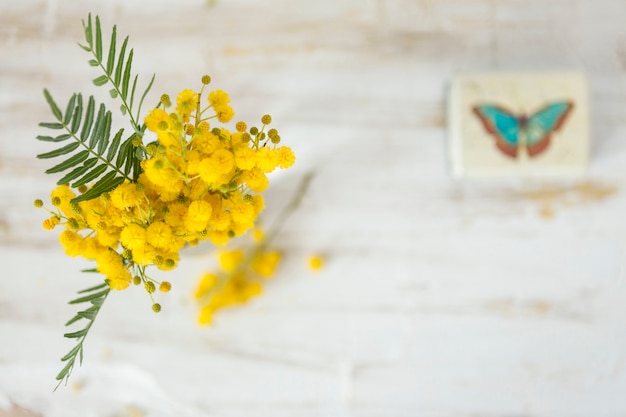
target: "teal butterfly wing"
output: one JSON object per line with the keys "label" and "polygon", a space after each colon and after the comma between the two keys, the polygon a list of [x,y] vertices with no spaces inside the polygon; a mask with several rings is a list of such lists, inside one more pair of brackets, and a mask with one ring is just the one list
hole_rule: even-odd
{"label": "teal butterfly wing", "polygon": [[494,137],[499,150],[506,155],[512,158],[517,157],[520,131],[522,127],[522,120],[504,108],[494,105],[487,104],[483,105],[477,105],[472,108],[473,113],[478,117],[486,131]]}
{"label": "teal butterfly wing", "polygon": [[549,146],[550,142],[551,134],[559,130],[563,125],[574,107],[573,103],[568,101],[557,101],[548,104],[533,114],[526,120],[524,129],[526,146],[527,151],[530,157],[536,156],[542,153]]}

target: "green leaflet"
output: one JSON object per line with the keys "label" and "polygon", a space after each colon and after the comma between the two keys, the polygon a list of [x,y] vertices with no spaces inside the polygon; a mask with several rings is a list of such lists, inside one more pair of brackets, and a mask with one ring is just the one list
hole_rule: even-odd
{"label": "green leaflet", "polygon": [[42,159],[46,159],[55,157],[67,154],[75,150],[81,144],[79,143],[71,143],[55,150],[37,155],[37,158]]}
{"label": "green leaflet", "polygon": [[88,295],[72,300],[67,303],[72,304],[78,304],[91,301],[97,298],[99,298],[105,295],[109,292],[108,285],[107,287],[105,283],[96,287],[92,287],[92,288],[88,290],[84,290],[78,293],[91,292],[98,289],[104,288],[103,290],[95,293],[91,293]]}
{"label": "green leaflet", "polygon": [[66,140],[70,138],[72,134],[62,134],[56,137],[39,135],[37,138],[38,140],[50,142],[58,142]]}
{"label": "green leaflet", "polygon": [[99,158],[90,158],[83,162],[83,164],[77,168],[76,168],[68,173],[57,182],[57,185],[66,184],[75,179],[85,174],[89,168],[93,167],[97,162]]}
{"label": "green leaflet", "polygon": [[63,162],[45,171],[48,174],[52,173],[61,172],[74,166],[82,162],[88,158],[89,154],[89,150],[85,150],[75,154],[71,157]]}
{"label": "green leaflet", "polygon": [[[49,93],[45,88],[44,90],[44,95],[50,107],[53,114],[57,120],[61,120],[63,119],[62,114],[60,110],[54,101]],[[63,126],[62,123],[61,126]]]}
{"label": "green leaflet", "polygon": [[124,181],[124,177],[116,176],[116,172],[110,172],[110,173],[101,178],[98,182],[83,194],[79,196],[72,200],[73,202],[77,202],[89,200],[95,198],[105,192],[112,190]]}

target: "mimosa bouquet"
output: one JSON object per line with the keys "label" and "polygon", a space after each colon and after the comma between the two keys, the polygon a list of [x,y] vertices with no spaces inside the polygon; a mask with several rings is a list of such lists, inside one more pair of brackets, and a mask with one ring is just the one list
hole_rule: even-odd
{"label": "mimosa bouquet", "polygon": [[128,125],[119,128],[111,110],[91,96],[75,93],[61,108],[46,89],[44,95],[52,113],[53,121],[39,124],[51,133],[36,138],[52,145],[54,149],[36,156],[56,161],[45,173],[62,175],[51,193],[49,208],[40,200],[35,201],[36,207],[44,207],[51,215],[42,223],[45,229],[61,229],[59,240],[68,256],[79,256],[95,262],[95,268],[85,271],[100,274],[102,282],[84,290],[70,303],[86,305],[67,324],[82,323],[86,326],[64,335],[78,342],[61,360],[67,363],[57,377],[60,382],[67,381],[77,359],[82,362],[84,340],[111,290],[122,291],[134,285],[142,287],[150,296],[153,311],[158,312],[162,308],[155,298],[156,291],[167,292],[173,287],[169,281],[158,281],[151,275],[154,270],[170,271],[178,266],[182,248],[207,240],[218,247],[252,230],[257,243],[249,253],[237,249],[220,253],[221,273],[207,273],[200,279],[195,295],[200,307],[199,322],[205,324],[210,323],[214,312],[223,307],[243,302],[260,292],[260,284],[248,271],[264,276],[272,275],[280,258],[280,253],[268,249],[269,240],[275,233],[264,234],[256,226],[258,217],[265,205],[263,195],[269,184],[267,174],[278,168],[289,168],[296,159],[291,149],[282,145],[278,131],[271,127],[271,115],[262,115],[259,125],[251,126],[238,120],[232,130],[225,126],[235,117],[228,94],[220,90],[209,90],[210,76],[202,76],[198,89],[182,89],[173,100],[165,93],[154,108],[143,114],[142,107],[155,79],[154,74],[143,89],[138,75],[132,72],[133,50],[128,47],[128,36],[120,43],[114,26],[106,46],[99,18],[90,16],[83,23],[85,43],[79,46],[90,55],[89,64],[103,73],[92,81],[95,86],[108,88],[111,97],[120,101],[119,112]]}

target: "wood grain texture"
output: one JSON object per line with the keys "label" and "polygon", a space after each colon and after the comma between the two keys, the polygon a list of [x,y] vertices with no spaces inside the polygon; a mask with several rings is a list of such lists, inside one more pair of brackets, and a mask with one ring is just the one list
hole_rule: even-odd
{"label": "wood grain texture", "polygon": [[[626,2],[619,0],[469,0],[273,1],[123,1],[0,1],[0,217],[0,254],[4,267],[0,279],[0,410],[23,410],[48,417],[121,416],[355,416],[359,417],[466,416],[623,416],[626,412],[626,235],[624,186],[626,175]],[[130,33],[137,71],[158,76],[151,99],[198,85],[201,74],[210,73],[217,87],[229,91],[239,118],[253,121],[270,112],[285,142],[293,146],[299,160],[293,170],[275,175],[268,197],[267,217],[276,213],[306,171],[317,174],[301,207],[287,225],[278,242],[287,257],[279,276],[266,286],[264,295],[244,308],[222,313],[213,328],[197,328],[189,295],[198,275],[210,265],[208,250],[189,252],[172,280],[175,288],[163,301],[163,311],[156,317],[145,294],[130,290],[110,297],[86,344],[86,362],[66,389],[51,393],[60,358],[70,347],[61,327],[73,311],[66,303],[75,291],[90,285],[79,270],[88,264],[63,256],[54,234],[41,230],[42,212],[31,208],[33,199],[46,196],[55,180],[43,174],[47,163],[34,159],[47,145],[36,141],[37,123],[50,117],[40,89],[47,86],[60,101],[75,91],[89,91],[94,76],[76,42],[81,39],[80,20],[90,11],[99,14],[106,26],[117,22],[119,33]],[[454,181],[447,172],[444,105],[446,86],[452,76],[469,70],[582,69],[590,75],[592,104],[592,157],[588,176],[554,181],[526,180]],[[305,257],[314,251],[327,255],[327,268],[315,275],[306,270]]]}

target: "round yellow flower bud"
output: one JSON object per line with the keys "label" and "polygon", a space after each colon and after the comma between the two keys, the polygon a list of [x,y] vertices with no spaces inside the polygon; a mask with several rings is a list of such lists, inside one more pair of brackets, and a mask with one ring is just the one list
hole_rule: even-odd
{"label": "round yellow flower bud", "polygon": [[237,131],[242,133],[246,131],[247,127],[246,123],[242,121],[238,121],[235,126]]}
{"label": "round yellow flower bud", "polygon": [[165,106],[163,107],[168,107],[171,105],[171,101],[169,95],[165,94],[162,94],[160,98],[160,102]]}
{"label": "round yellow flower bud", "polygon": [[79,225],[78,221],[74,218],[69,218],[67,221],[67,225],[70,229],[74,230],[79,229]]}
{"label": "round yellow flower bud", "polygon": [[52,230],[60,221],[59,217],[56,216],[52,216],[44,221],[43,224],[43,228],[47,230]]}
{"label": "round yellow flower bud", "polygon": [[154,293],[156,289],[155,284],[151,281],[146,281],[144,285],[145,288],[148,293]]}

